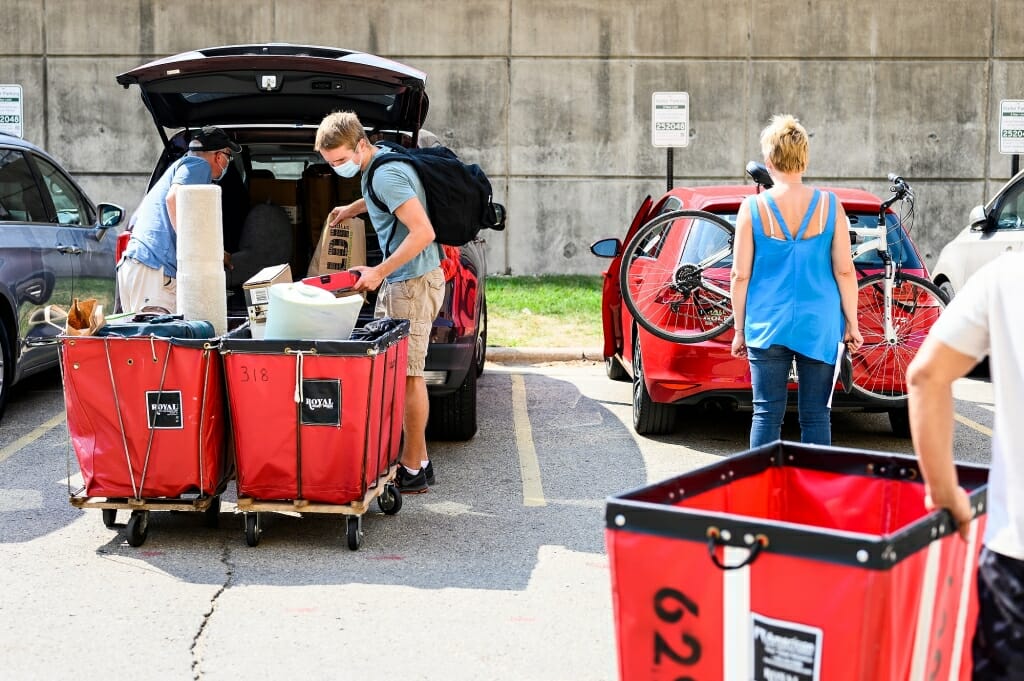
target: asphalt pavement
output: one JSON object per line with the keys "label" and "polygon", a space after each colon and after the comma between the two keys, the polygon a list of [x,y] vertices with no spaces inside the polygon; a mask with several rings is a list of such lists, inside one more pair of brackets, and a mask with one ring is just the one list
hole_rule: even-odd
{"label": "asphalt pavement", "polygon": [[[18,385],[0,431],[0,627],[0,679],[194,680],[359,679],[371,677],[449,681],[610,681],[617,677],[612,581],[604,537],[604,507],[608,496],[684,473],[746,449],[750,414],[681,414],[676,432],[655,438],[638,436],[631,426],[631,384],[606,378],[600,351],[592,348],[488,348],[488,364],[478,384],[478,432],[470,442],[429,442],[439,479],[427,495],[406,496],[401,512],[389,517],[373,508],[364,515],[364,543],[357,552],[346,549],[344,523],[334,514],[264,513],[264,534],[258,547],[246,546],[241,515],[234,506],[234,483],[226,491],[218,528],[208,528],[197,514],[153,512],[146,544],[133,548],[126,543],[127,511],[119,511],[117,527],[105,528],[98,510],[72,508],[67,496],[82,483],[68,437],[59,373],[51,372]],[[967,380],[957,391],[957,455],[983,461],[991,444],[991,385]],[[833,439],[841,446],[909,453],[910,441],[893,437],[883,414],[837,414],[833,421]],[[794,422],[788,421],[783,436],[799,437]]]}

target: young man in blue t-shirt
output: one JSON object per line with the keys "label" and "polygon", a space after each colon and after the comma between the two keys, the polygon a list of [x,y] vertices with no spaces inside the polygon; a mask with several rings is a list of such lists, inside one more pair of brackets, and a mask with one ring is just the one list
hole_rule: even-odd
{"label": "young man in blue t-shirt", "polygon": [[[381,211],[373,201],[366,201],[369,191],[365,173],[362,177],[362,198],[350,204],[333,208],[329,219],[331,225],[367,212],[382,245],[390,238],[393,249],[379,265],[352,267],[361,273],[355,288],[360,292],[380,288],[375,314],[410,320],[404,427],[405,440],[396,482],[402,493],[423,493],[433,481],[433,468],[427,453],[425,433],[429,408],[428,395],[423,375],[430,331],[444,298],[445,283],[433,227],[427,214],[425,193],[415,170],[408,163],[391,163],[378,167],[373,176],[373,193],[387,205],[388,211]],[[352,112],[334,112],[323,119],[316,135],[315,148],[339,176],[350,178],[365,172],[376,155],[393,153],[370,144],[360,120]]]}
{"label": "young man in blue t-shirt", "polygon": [[137,210],[130,240],[117,267],[117,281],[121,309],[126,312],[176,312],[177,236],[176,206],[177,186],[192,184],[207,184],[221,179],[230,167],[233,153],[241,152],[241,147],[219,128],[208,126],[194,133],[187,154],[173,163],[169,167],[144,197]]}

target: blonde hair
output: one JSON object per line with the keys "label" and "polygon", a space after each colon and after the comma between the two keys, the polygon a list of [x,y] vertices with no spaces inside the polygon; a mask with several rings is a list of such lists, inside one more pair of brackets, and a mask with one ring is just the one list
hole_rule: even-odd
{"label": "blonde hair", "polygon": [[348,111],[334,112],[326,116],[319,125],[315,138],[314,151],[335,149],[345,144],[353,150],[361,139],[367,139],[364,128],[355,113]]}
{"label": "blonde hair", "polygon": [[777,115],[772,117],[767,127],[761,132],[760,142],[763,155],[778,171],[786,173],[805,172],[808,163],[809,153],[809,142],[807,132],[798,119],[790,115]]}

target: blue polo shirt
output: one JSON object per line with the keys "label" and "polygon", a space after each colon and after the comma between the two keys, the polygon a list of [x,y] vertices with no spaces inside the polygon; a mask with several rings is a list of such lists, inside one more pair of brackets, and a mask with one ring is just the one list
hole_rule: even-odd
{"label": "blue polo shirt", "polygon": [[[393,253],[409,234],[409,228],[394,216],[394,211],[411,198],[417,197],[426,211],[427,205],[425,193],[418,175],[410,164],[403,162],[392,162],[379,166],[373,173],[373,192],[390,210],[382,212],[370,196],[367,183],[367,173],[362,173],[361,186],[368,213],[383,251],[388,248],[388,241],[391,237],[389,253]],[[432,244],[386,278],[389,284],[418,277],[428,273],[440,265],[438,249]],[[391,150],[379,149],[377,154],[393,154]]]}
{"label": "blue polo shirt", "polygon": [[147,266],[158,270],[162,268],[165,276],[176,277],[176,230],[172,227],[166,203],[166,198],[172,185],[208,184],[212,182],[211,167],[207,161],[197,156],[186,155],[174,162],[147,193],[137,209],[135,223],[124,256],[132,258]]}

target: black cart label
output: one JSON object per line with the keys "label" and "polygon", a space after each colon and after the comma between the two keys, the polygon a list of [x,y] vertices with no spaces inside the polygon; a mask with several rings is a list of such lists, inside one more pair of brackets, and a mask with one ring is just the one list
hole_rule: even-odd
{"label": "black cart label", "polygon": [[317,425],[340,426],[341,385],[339,379],[303,379],[302,386],[301,425]]}
{"label": "black cart label", "polygon": [[752,614],[753,653],[752,658],[752,680],[757,681],[820,681],[820,663],[823,633],[821,629],[800,624],[767,618],[756,614]]}
{"label": "black cart label", "polygon": [[182,406],[182,391],[146,391],[148,423],[150,429],[183,429]]}

